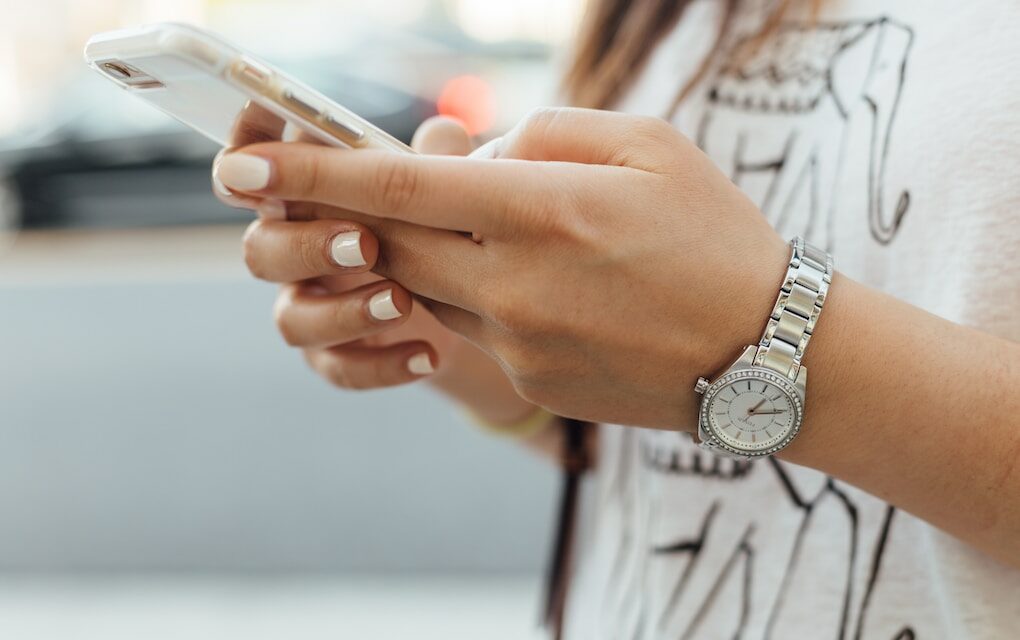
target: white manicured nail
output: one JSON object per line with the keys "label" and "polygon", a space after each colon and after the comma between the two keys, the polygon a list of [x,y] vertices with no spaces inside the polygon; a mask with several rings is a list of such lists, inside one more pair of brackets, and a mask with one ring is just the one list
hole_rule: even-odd
{"label": "white manicured nail", "polygon": [[255,191],[265,188],[268,184],[270,179],[271,167],[269,162],[263,158],[243,153],[234,153],[224,155],[216,166],[216,176],[226,188],[244,191]]}
{"label": "white manicured nail", "polygon": [[369,312],[376,320],[391,320],[400,317],[402,314],[395,305],[393,299],[393,293],[392,289],[387,289],[377,293],[370,298],[369,305]]}
{"label": "white manicured nail", "polygon": [[429,354],[423,352],[410,357],[407,363],[407,368],[412,374],[419,375],[427,375],[435,372]]}
{"label": "white manicured nail", "polygon": [[351,231],[338,234],[333,239],[331,245],[331,255],[334,261],[341,267],[359,267],[367,264],[362,252],[360,242],[362,234],[358,231]]}
{"label": "white manicured nail", "polygon": [[286,204],[282,201],[277,199],[267,198],[260,202],[256,210],[259,216],[266,219],[277,220],[287,220],[287,213]]}
{"label": "white manicured nail", "polygon": [[216,169],[215,167],[212,176],[212,183],[215,191],[222,196],[227,197],[232,197],[234,194],[230,190],[225,187],[217,175],[218,169],[218,163]]}

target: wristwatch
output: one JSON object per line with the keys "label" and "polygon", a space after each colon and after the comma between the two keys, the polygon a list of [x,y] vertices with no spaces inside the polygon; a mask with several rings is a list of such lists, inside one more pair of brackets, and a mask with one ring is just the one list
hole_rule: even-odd
{"label": "wristwatch", "polygon": [[739,359],[712,381],[700,377],[694,390],[703,396],[699,413],[698,439],[700,447],[728,457],[750,458],[772,455],[789,445],[800,431],[805,402],[807,371],[801,361],[822,310],[833,273],[833,261],[828,253],[796,237],[791,241],[792,253],[787,273],[759,344],[746,347]]}

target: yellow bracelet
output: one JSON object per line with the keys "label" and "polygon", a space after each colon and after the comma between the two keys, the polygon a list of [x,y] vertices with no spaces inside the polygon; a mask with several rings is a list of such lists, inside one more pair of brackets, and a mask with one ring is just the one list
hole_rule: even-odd
{"label": "yellow bracelet", "polygon": [[534,411],[522,419],[514,423],[506,424],[497,423],[483,419],[472,411],[467,411],[468,417],[480,428],[494,435],[518,439],[526,439],[540,432],[552,423],[558,416],[541,407],[536,407]]}

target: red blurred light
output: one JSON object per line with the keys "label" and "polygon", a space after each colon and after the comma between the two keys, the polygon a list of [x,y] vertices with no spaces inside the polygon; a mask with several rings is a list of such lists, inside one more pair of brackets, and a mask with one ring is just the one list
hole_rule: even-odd
{"label": "red blurred light", "polygon": [[439,114],[457,119],[462,122],[470,135],[475,135],[485,132],[494,125],[496,111],[496,102],[494,92],[487,82],[480,77],[469,75],[463,75],[451,79],[445,83],[437,99],[437,110]]}

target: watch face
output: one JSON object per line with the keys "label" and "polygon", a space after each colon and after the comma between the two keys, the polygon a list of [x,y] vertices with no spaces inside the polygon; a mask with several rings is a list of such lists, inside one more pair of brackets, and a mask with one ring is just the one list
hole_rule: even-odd
{"label": "watch face", "polygon": [[782,448],[790,441],[799,429],[802,415],[802,403],[791,382],[776,374],[758,368],[734,372],[722,377],[707,388],[701,412],[701,420],[704,428],[723,448],[745,455],[766,455]]}

